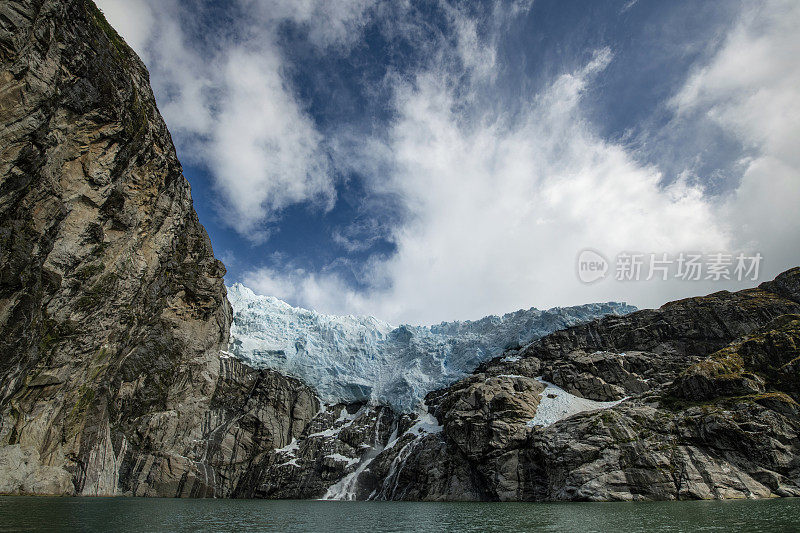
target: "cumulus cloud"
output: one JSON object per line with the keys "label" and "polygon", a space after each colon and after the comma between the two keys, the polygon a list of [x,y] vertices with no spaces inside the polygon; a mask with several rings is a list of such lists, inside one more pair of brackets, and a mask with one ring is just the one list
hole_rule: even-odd
{"label": "cumulus cloud", "polygon": [[[374,262],[368,274],[382,284],[379,290],[357,294],[334,274],[303,276],[294,271],[283,295],[306,305],[332,311],[372,313],[395,321],[432,322],[444,319],[471,318],[528,306],[566,305],[595,300],[625,299],[641,306],[657,306],[669,299],[738,286],[734,283],[692,282],[604,282],[589,286],[579,283],[573,270],[577,251],[589,246],[611,255],[625,251],[678,253],[682,251],[762,251],[769,276],[798,262],[796,247],[786,244],[799,241],[797,151],[791,148],[798,137],[798,64],[792,60],[798,50],[796,3],[772,3],[746,12],[709,64],[699,66],[671,102],[676,114],[696,114],[714,121],[760,155],[742,163],[746,168],[740,186],[731,196],[710,197],[689,172],[666,180],[657,167],[639,164],[626,147],[599,138],[580,110],[585,87],[613,60],[613,51],[601,48],[583,68],[560,75],[516,117],[485,111],[477,85],[466,93],[445,54],[410,82],[396,85],[394,104],[397,116],[381,154],[390,156],[392,172],[379,185],[393,189],[409,211],[407,221],[392,233],[398,252],[384,261]],[[451,53],[461,55],[461,67],[469,70],[476,56],[471,22],[461,22],[462,33]],[[282,272],[270,271],[264,279],[282,279]],[[250,278],[257,285],[259,272]]]}
{"label": "cumulus cloud", "polygon": [[189,162],[203,164],[211,170],[220,195],[219,208],[225,211],[224,220],[241,234],[259,243],[269,236],[269,225],[284,208],[299,203],[330,209],[335,201],[334,177],[322,137],[285,76],[286,65],[276,42],[279,25],[287,20],[307,26],[310,38],[319,46],[344,46],[358,35],[357,28],[366,15],[367,3],[360,0],[333,3],[317,1],[263,3],[241,0],[233,14],[239,21],[234,31],[213,36],[209,47],[188,39],[184,30],[199,15],[188,10],[177,1],[169,0],[156,4],[143,0],[100,0],[99,4],[110,21],[141,56],[150,69],[160,108]]}
{"label": "cumulus cloud", "polygon": [[800,35],[797,31],[800,20],[800,4],[790,1],[776,0],[748,5],[718,52],[708,64],[698,67],[672,101],[676,113],[683,118],[711,121],[735,138],[754,155],[740,161],[744,169],[738,188],[723,199],[718,213],[719,219],[728,225],[739,247],[761,250],[765,257],[766,275],[771,276],[800,262],[800,208],[800,152],[796,149],[800,134],[800,64],[797,59],[800,48]]}
{"label": "cumulus cloud", "polygon": [[300,202],[315,201],[330,209],[335,198],[335,192],[326,156],[320,146],[322,137],[316,130],[312,120],[303,113],[280,74],[280,60],[271,49],[254,51],[234,48],[228,55],[225,67],[226,93],[219,105],[219,113],[210,135],[207,157],[217,179],[218,186],[234,209],[229,220],[241,233],[254,237],[259,233],[258,224],[285,207]]}
{"label": "cumulus cloud", "polygon": [[[640,306],[656,306],[668,300],[743,285],[734,283],[662,281],[579,283],[574,264],[579,251],[590,246],[612,257],[618,252],[757,251],[764,253],[767,276],[798,262],[796,246],[800,230],[798,153],[793,147],[800,134],[798,43],[799,6],[792,2],[769,2],[748,7],[712,59],[694,69],[669,105],[681,124],[711,122],[747,147],[739,187],[723,196],[712,196],[691,172],[666,177],[657,166],[643,164],[630,147],[601,138],[582,108],[587,90],[614,59],[614,50],[600,47],[582,66],[566,69],[513,107],[513,115],[494,101],[499,70],[497,44],[505,23],[499,7],[482,15],[441,3],[449,28],[438,40],[423,44],[435,53],[411,75],[388,74],[393,120],[377,135],[348,132],[319,133],[283,75],[283,59],[270,37],[286,19],[305,28],[313,45],[323,48],[353,46],[359,39],[358,29],[371,18],[387,15],[364,1],[321,3],[308,0],[292,6],[277,1],[270,11],[258,2],[240,2],[252,17],[252,27],[216,56],[196,65],[197,57],[189,52],[170,79],[179,87],[163,108],[169,124],[194,135],[217,179],[224,201],[235,209],[232,225],[257,240],[264,224],[289,204],[311,202],[328,209],[336,198],[331,165],[357,170],[366,177],[369,194],[399,203],[402,216],[392,217],[391,224],[355,221],[351,228],[334,232],[331,238],[349,252],[362,252],[376,233],[395,244],[395,254],[374,257],[357,270],[362,284],[356,289],[333,268],[310,271],[287,262],[251,270],[242,280],[256,291],[326,312],[372,314],[394,322],[430,323],[445,320],[470,318],[522,308],[577,304],[589,301],[625,300]],[[402,33],[409,41],[423,33],[414,17],[385,26],[382,31]],[[121,31],[134,42],[147,42],[141,22]],[[110,8],[115,2],[107,0],[101,4],[117,26]],[[181,43],[180,27],[167,38]],[[517,2],[516,13],[523,12],[531,3]]]}
{"label": "cumulus cloud", "polygon": [[[390,316],[423,316],[429,321],[451,316],[466,318],[534,304],[546,306],[632,296],[622,287],[585,287],[576,281],[572,268],[577,252],[586,245],[610,252],[722,248],[726,242],[700,192],[683,182],[662,190],[657,169],[638,166],[622,148],[597,138],[582,118],[579,104],[587,82],[612,59],[608,50],[600,50],[589,64],[577,72],[564,74],[537,97],[521,118],[509,124],[500,117],[485,117],[477,124],[461,124],[446,91],[425,76],[414,89],[397,96],[402,118],[395,126],[392,141],[399,165],[394,180],[416,214],[411,224],[397,233],[398,254],[385,265],[393,281]],[[654,287],[635,287],[635,291],[658,290]]]}
{"label": "cumulus cloud", "polygon": [[445,319],[470,318],[525,307],[563,305],[601,299],[621,299],[643,290],[658,294],[665,289],[655,284],[626,289],[615,283],[588,287],[579,283],[572,270],[577,252],[586,245],[605,250],[649,250],[719,249],[726,242],[699,190],[680,180],[664,190],[658,185],[662,178],[656,168],[641,167],[620,147],[599,139],[581,116],[580,101],[587,84],[612,60],[611,50],[601,49],[582,69],[562,75],[532,101],[520,119],[489,114],[464,122],[462,111],[465,99],[480,107],[480,99],[474,95],[456,96],[448,72],[434,68],[419,74],[413,82],[397,88],[394,105],[398,114],[387,143],[394,162],[389,184],[405,202],[409,221],[392,232],[398,253],[372,265],[368,274],[388,287],[358,295],[334,274],[304,276],[295,271],[285,275],[273,270],[254,272],[248,282],[314,308],[375,314],[397,322],[434,322]]}

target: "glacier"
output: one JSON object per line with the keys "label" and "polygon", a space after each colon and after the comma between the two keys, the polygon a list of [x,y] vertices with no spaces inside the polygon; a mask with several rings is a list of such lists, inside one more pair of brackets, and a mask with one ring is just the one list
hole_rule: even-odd
{"label": "glacier", "polygon": [[258,295],[244,285],[237,283],[228,288],[228,297],[233,310],[229,347],[230,353],[257,368],[269,368],[297,378],[314,388],[322,401],[330,404],[342,402],[365,402],[388,405],[401,412],[413,412],[428,392],[447,386],[470,373],[481,363],[557,330],[609,314],[627,314],[637,309],[624,303],[595,303],[578,306],[540,310],[533,308],[473,321],[444,322],[433,326],[393,325],[370,316],[335,316],[295,307],[275,297]]}

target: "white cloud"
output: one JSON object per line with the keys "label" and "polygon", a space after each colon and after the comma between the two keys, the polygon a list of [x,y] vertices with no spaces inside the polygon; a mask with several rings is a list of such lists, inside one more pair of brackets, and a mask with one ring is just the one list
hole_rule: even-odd
{"label": "white cloud", "polygon": [[[386,261],[375,263],[369,273],[377,280],[390,280],[389,288],[356,296],[334,275],[301,277],[290,273],[291,281],[270,288],[292,290],[278,295],[327,311],[371,313],[396,322],[434,322],[445,319],[470,318],[536,305],[545,307],[611,299],[643,299],[641,293],[650,293],[650,300],[663,300],[665,288],[656,284],[623,285],[616,283],[588,287],[577,281],[573,270],[576,253],[586,245],[605,250],[671,251],[722,248],[727,240],[714,224],[712,211],[698,190],[681,181],[666,189],[659,188],[660,175],[655,168],[641,167],[620,147],[600,140],[582,118],[579,102],[587,83],[612,60],[610,50],[603,49],[581,70],[561,76],[532,102],[520,120],[488,114],[466,123],[459,111],[463,104],[447,81],[449,73],[434,69],[420,74],[413,83],[398,88],[394,101],[398,117],[388,142],[394,170],[389,182],[410,211],[409,222],[393,231],[398,252]],[[264,277],[272,283],[282,275],[271,270]],[[331,302],[326,285],[343,299]],[[249,281],[259,286],[259,273],[254,273]],[[467,98],[479,107],[479,99],[470,94]]]}
{"label": "white cloud", "polygon": [[[221,43],[218,56],[207,58],[187,48],[175,16],[144,15],[135,21],[118,19],[130,3],[100,2],[111,20],[132,43],[158,42],[149,53],[161,53],[153,62],[169,97],[160,103],[171,128],[195,135],[198,147],[217,177],[224,201],[235,210],[230,222],[241,232],[258,239],[260,224],[291,203],[315,202],[329,208],[335,195],[326,150],[332,146],[337,165],[359,169],[371,176],[370,191],[400,200],[405,212],[401,224],[379,230],[397,245],[396,255],[372,260],[361,273],[368,290],[355,290],[332,269],[311,272],[288,265],[253,270],[243,280],[255,290],[326,312],[372,314],[391,321],[423,323],[500,313],[532,305],[544,307],[604,300],[626,300],[639,306],[656,306],[670,299],[743,286],[735,283],[648,282],[580,284],[574,272],[576,255],[587,246],[611,255],[622,251],[661,252],[739,250],[763,252],[768,276],[799,262],[797,247],[800,228],[800,154],[795,148],[800,131],[798,6],[795,2],[768,2],[748,9],[713,58],[694,71],[672,102],[683,123],[708,119],[742,142],[754,156],[740,163],[746,169],[739,188],[725,197],[713,197],[685,176],[662,176],[658,168],[641,164],[624,146],[600,138],[580,107],[585,90],[613,59],[613,50],[601,48],[587,64],[555,79],[511,117],[491,105],[497,69],[496,38],[503,29],[496,7],[492,24],[469,17],[463,10],[445,8],[452,32],[431,46],[431,61],[413,77],[390,76],[395,117],[384,136],[365,138],[348,130],[323,139],[287,84],[274,38],[276,25],[287,20],[306,28],[311,42],[320,47],[348,47],[358,42],[359,28],[374,14],[366,1],[273,3],[270,11],[261,2],[242,2],[252,15],[252,27],[230,43]],[[396,20],[391,28],[411,39],[419,32],[412,21]],[[352,235],[340,232],[334,236],[347,250],[362,250]],[[155,28],[149,37],[145,28],[155,20]]]}
{"label": "white cloud", "polygon": [[280,74],[281,62],[271,49],[255,51],[236,49],[228,53],[225,66],[226,92],[220,104],[219,114],[210,135],[207,157],[217,179],[220,190],[235,208],[229,221],[241,233],[253,236],[258,234],[258,224],[274,213],[292,204],[316,200],[327,208],[331,207],[336,195],[326,157],[320,146],[321,138],[310,118],[303,113]]}
{"label": "white cloud", "polygon": [[[402,119],[396,124],[392,142],[399,161],[395,184],[410,200],[417,217],[397,234],[398,254],[385,265],[393,282],[389,316],[434,321],[449,317],[468,318],[532,305],[551,306],[601,299],[635,299],[641,302],[643,292],[660,292],[664,288],[653,285],[626,287],[616,283],[587,287],[576,282],[573,267],[577,252],[588,245],[612,253],[623,250],[674,251],[685,249],[715,249],[724,247],[725,238],[715,227],[711,211],[698,191],[681,182],[665,190],[659,187],[660,175],[656,169],[638,166],[622,148],[600,140],[582,118],[579,104],[584,87],[610,59],[609,51],[603,49],[582,71],[560,77],[532,103],[521,121],[508,125],[496,117],[486,117],[478,124],[461,125],[438,85],[422,78],[414,90],[398,99]],[[662,293],[648,298],[661,300]]]}
{"label": "white cloud", "polygon": [[766,275],[771,276],[800,262],[800,152],[797,148],[800,137],[800,33],[800,4],[793,1],[776,0],[748,6],[716,55],[709,63],[696,70],[672,101],[678,115],[704,118],[717,124],[757,155],[741,162],[746,167],[738,188],[724,201],[719,210],[719,218],[729,225],[739,247],[760,250],[765,256]]}
{"label": "white cloud", "polygon": [[630,0],[620,9],[620,14],[623,14],[633,8],[638,2],[638,0]]}
{"label": "white cloud", "polygon": [[[797,51],[798,5],[793,3],[773,3],[746,13],[711,62],[697,69],[673,101],[678,113],[706,115],[760,155],[742,163],[747,168],[739,188],[730,197],[710,197],[683,175],[676,180],[663,180],[658,168],[640,165],[624,147],[600,139],[581,113],[581,97],[588,83],[613,60],[611,50],[603,49],[581,70],[564,74],[538,95],[518,119],[480,111],[480,95],[456,87],[446,54],[412,82],[397,85],[394,103],[398,117],[383,150],[373,150],[392,162],[373,163],[374,168],[393,168],[388,181],[377,184],[394,190],[409,211],[408,221],[393,232],[398,253],[385,261],[374,263],[368,274],[384,288],[356,295],[334,274],[303,276],[293,272],[285,298],[327,311],[372,313],[393,321],[432,322],[444,319],[471,318],[528,306],[570,305],[588,301],[624,299],[641,306],[656,306],[668,300],[752,283],[678,282],[604,282],[589,286],[578,283],[573,269],[577,252],[587,246],[612,254],[622,251],[661,252],[739,250],[764,252],[768,277],[799,262],[796,243],[800,241],[800,193],[796,141],[800,136]],[[470,56],[470,47],[458,45],[454,53]],[[283,274],[271,271],[268,279],[282,278]]]}
{"label": "white cloud", "polygon": [[478,20],[467,15],[455,8],[451,8],[446,4],[442,4],[449,8],[450,22],[455,37],[456,55],[461,59],[464,69],[475,74],[479,78],[492,78],[496,71],[496,49],[494,43],[488,42],[478,34]]}
{"label": "white cloud", "polygon": [[304,1],[296,5],[288,2],[271,3],[271,10],[262,2],[240,1],[243,12],[241,26],[234,34],[216,36],[212,52],[188,41],[183,30],[197,13],[188,12],[176,2],[168,0],[154,4],[145,0],[100,0],[99,5],[111,22],[148,65],[161,110],[187,162],[203,164],[211,170],[220,195],[219,208],[225,212],[224,220],[241,234],[258,243],[269,236],[269,224],[283,208],[299,203],[315,205],[323,209],[331,208],[335,199],[334,179],[322,138],[285,77],[285,63],[275,42],[278,24],[286,20],[309,25],[309,31],[320,46],[341,46],[356,35],[355,29],[364,16],[367,4],[359,0],[339,3]]}
{"label": "white cloud", "polygon": [[267,267],[262,267],[246,274],[242,280],[244,284],[259,294],[272,295],[289,302],[299,302],[309,304],[315,309],[331,310],[339,314],[370,314],[368,310],[372,308],[373,302],[366,296],[352,289],[338,275],[327,273],[317,273],[291,267],[278,270]]}
{"label": "white cloud", "polygon": [[374,0],[275,0],[268,2],[260,0],[239,0],[245,9],[260,23],[260,27],[286,21],[290,21],[305,28],[308,32],[308,39],[319,48],[342,46],[349,46],[359,39],[361,28],[368,22],[370,9],[374,4]]}

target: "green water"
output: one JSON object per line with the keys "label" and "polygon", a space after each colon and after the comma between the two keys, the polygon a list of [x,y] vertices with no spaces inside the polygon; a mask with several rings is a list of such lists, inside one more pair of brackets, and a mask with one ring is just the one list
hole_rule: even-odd
{"label": "green water", "polygon": [[549,504],[527,503],[447,503],[210,500],[122,498],[78,498],[0,497],[0,531],[113,531],[117,532],[164,531],[339,531],[351,533],[383,531],[497,531],[590,532],[721,531],[800,531],[800,499],[752,501],[634,503],[579,503]]}

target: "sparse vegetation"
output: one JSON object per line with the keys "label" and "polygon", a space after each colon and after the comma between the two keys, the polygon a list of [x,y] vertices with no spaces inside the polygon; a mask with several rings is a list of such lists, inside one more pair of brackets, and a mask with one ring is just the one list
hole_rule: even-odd
{"label": "sparse vegetation", "polygon": [[79,281],[84,282],[103,272],[105,267],[101,262],[97,262],[83,267],[78,270],[74,273],[74,277]]}
{"label": "sparse vegetation", "polygon": [[76,308],[81,311],[86,312],[90,311],[103,302],[111,299],[118,279],[117,275],[113,273],[109,273],[104,275],[76,301]]}
{"label": "sparse vegetation", "polygon": [[117,32],[108,22],[103,13],[92,0],[84,0],[84,7],[89,18],[98,28],[102,30],[112,45],[114,50],[121,56],[121,59],[127,59],[131,52],[128,46]]}

